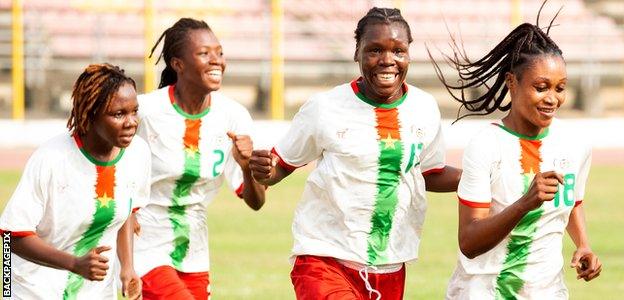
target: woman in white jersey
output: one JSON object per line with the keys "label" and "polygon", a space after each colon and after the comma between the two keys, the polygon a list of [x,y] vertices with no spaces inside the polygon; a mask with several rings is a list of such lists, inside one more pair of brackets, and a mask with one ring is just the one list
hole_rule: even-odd
{"label": "woman in white jersey", "polygon": [[87,67],[77,80],[72,91],[73,107],[68,123],[70,134],[64,133],[50,140],[37,149],[30,158],[18,185],[0,219],[0,229],[4,232],[10,231],[12,258],[12,299],[114,299],[117,295],[113,275],[109,270],[111,260],[117,252],[122,267],[121,276],[123,293],[133,299],[140,297],[140,280],[134,271],[132,259],[132,210],[149,198],[149,150],[142,139],[133,139],[138,123],[137,115],[138,106],[134,81],[119,68],[108,64],[95,64]]}
{"label": "woman in white jersey", "polygon": [[143,299],[206,299],[210,296],[209,283],[209,259],[206,211],[208,204],[216,195],[224,180],[228,180],[229,186],[251,209],[258,210],[264,203],[264,187],[253,181],[248,163],[252,148],[252,142],[249,135],[252,123],[250,115],[244,107],[219,92],[225,65],[222,48],[217,38],[205,22],[187,18],[182,18],[164,32],[154,48],[164,39],[162,55],[167,66],[162,73],[159,89],[139,97],[141,119],[138,134],[146,140],[152,153],[152,192],[149,204],[136,214],[141,230],[135,246],[135,262],[137,273],[143,278]]}
{"label": "woman in white jersey", "polygon": [[425,191],[456,191],[460,170],[445,166],[445,154],[438,107],[434,98],[426,92],[405,83],[409,62],[409,45],[412,41],[410,28],[397,9],[373,8],[358,23],[355,33],[356,45],[354,59],[359,64],[361,77],[323,93],[312,96],[303,106],[293,120],[290,130],[271,152],[264,150],[255,150],[251,162],[254,178],[263,184],[274,185],[297,168],[317,159],[317,165],[307,180],[302,199],[296,210],[293,224],[294,246],[292,252],[294,264],[291,276],[297,299],[403,299],[405,272],[404,263],[417,259],[418,246],[426,208]]}
{"label": "woman in white jersey", "polygon": [[[434,62],[440,79],[458,102],[472,114],[486,115],[496,110],[509,111],[503,119],[490,125],[475,136],[465,151],[463,159],[463,172],[458,190],[459,206],[459,241],[460,251],[458,265],[448,286],[447,299],[568,299],[568,293],[563,280],[562,237],[566,228],[577,248],[572,257],[571,266],[576,268],[577,278],[588,281],[600,275],[601,263],[590,247],[586,233],[582,201],[591,159],[591,151],[567,130],[564,122],[554,119],[556,111],[565,101],[567,78],[565,63],[560,49],[538,25],[524,23],[516,28],[482,59],[472,62],[462,55],[463,51],[455,43],[451,64],[464,80],[457,85],[444,79],[438,65]],[[484,93],[475,98],[466,98],[468,88],[483,88]],[[510,103],[502,104],[509,91]],[[452,91],[462,91],[456,96]]]}

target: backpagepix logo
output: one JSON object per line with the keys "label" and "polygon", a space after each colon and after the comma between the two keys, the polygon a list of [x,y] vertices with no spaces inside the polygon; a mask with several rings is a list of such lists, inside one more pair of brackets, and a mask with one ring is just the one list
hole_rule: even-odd
{"label": "backpagepix logo", "polygon": [[11,232],[7,231],[3,233],[3,266],[2,270],[3,278],[2,282],[3,290],[3,294],[2,292],[3,297],[11,297],[11,252],[10,248],[11,238]]}

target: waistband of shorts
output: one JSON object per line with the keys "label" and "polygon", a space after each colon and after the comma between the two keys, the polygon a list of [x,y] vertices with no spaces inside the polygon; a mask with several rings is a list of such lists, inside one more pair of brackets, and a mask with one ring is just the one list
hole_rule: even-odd
{"label": "waistband of shorts", "polygon": [[366,269],[368,273],[379,274],[384,274],[397,272],[404,267],[404,263],[391,264],[377,265],[373,266],[362,264],[357,262],[339,259],[335,258],[337,262],[346,267],[354,270],[359,271],[363,269]]}

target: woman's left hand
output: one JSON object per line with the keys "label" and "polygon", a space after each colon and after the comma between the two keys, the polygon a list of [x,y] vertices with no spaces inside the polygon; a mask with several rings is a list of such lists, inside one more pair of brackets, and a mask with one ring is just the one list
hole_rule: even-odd
{"label": "woman's left hand", "polygon": [[244,170],[249,169],[249,160],[251,156],[253,149],[253,143],[249,135],[237,135],[233,132],[230,131],[226,133],[231,140],[233,144],[232,153],[235,160],[240,166]]}
{"label": "woman's left hand", "polygon": [[126,268],[122,268],[120,273],[120,277],[122,284],[122,295],[128,299],[133,300],[138,300],[142,299],[142,282],[140,277],[136,273],[133,269]]}
{"label": "woman's left hand", "polygon": [[584,279],[585,281],[589,281],[599,276],[602,268],[602,265],[598,257],[593,252],[590,248],[582,247],[581,248],[577,248],[573,255],[571,263],[571,267],[576,269],[577,275],[577,279]]}

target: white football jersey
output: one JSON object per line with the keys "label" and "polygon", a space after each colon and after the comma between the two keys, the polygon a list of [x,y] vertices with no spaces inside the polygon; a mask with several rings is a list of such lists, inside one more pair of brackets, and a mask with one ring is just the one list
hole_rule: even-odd
{"label": "white football jersey", "polygon": [[528,213],[504,240],[491,250],[471,260],[459,253],[459,264],[449,285],[448,298],[457,299],[508,299],[567,298],[567,292],[562,277],[563,258],[562,253],[562,239],[572,208],[582,202],[591,160],[591,150],[578,142],[579,138],[566,131],[561,121],[555,119],[543,133],[535,137],[523,136],[499,124],[491,124],[474,137],[464,153],[463,162],[463,171],[458,191],[458,199],[464,206],[489,208],[491,215],[495,215],[521,198],[527,191],[535,174],[539,172],[555,171],[564,175],[564,184],[559,186],[559,192],[552,201],[544,202],[542,206]]}
{"label": "white football jersey", "polygon": [[147,206],[136,213],[141,227],[141,233],[135,240],[135,269],[141,277],[154,268],[163,265],[172,266],[182,272],[205,272],[209,270],[208,232],[206,220],[206,209],[211,200],[216,196],[225,178],[230,188],[240,195],[243,189],[242,170],[231,155],[232,141],[226,134],[229,130],[236,134],[249,134],[252,122],[249,114],[243,106],[217,91],[211,93],[210,107],[202,113],[191,115],[184,112],[174,101],[174,85],[139,96],[139,110],[140,122],[138,134],[146,140],[152,154],[151,198]]}
{"label": "white football jersey", "polygon": [[397,264],[416,259],[426,209],[424,173],[441,171],[445,165],[444,156],[445,152],[437,103],[432,96],[413,86],[404,85],[404,96],[391,104],[379,104],[363,96],[355,81],[341,85],[329,91],[312,96],[302,107],[295,117],[287,134],[274,148],[274,152],[281,157],[280,164],[287,169],[294,169],[317,159],[317,165],[307,179],[302,198],[296,210],[292,229],[294,237],[293,256],[302,255],[327,256],[371,266]]}
{"label": "white football jersey", "polygon": [[[147,146],[141,138],[135,136],[129,147],[122,149],[114,160],[107,162],[98,161],[83,149],[80,139],[66,133],[53,138],[36,150],[30,158],[17,187],[0,218],[0,230],[11,231],[13,236],[26,236],[34,234],[55,248],[81,257],[94,247],[109,245],[112,249],[101,254],[109,258],[109,268],[116,257],[116,245],[117,233],[133,209],[144,205],[149,197],[150,156]],[[91,281],[71,272],[39,265],[12,254],[12,299],[114,299],[117,294],[113,277],[118,275],[110,269],[103,281]]]}

